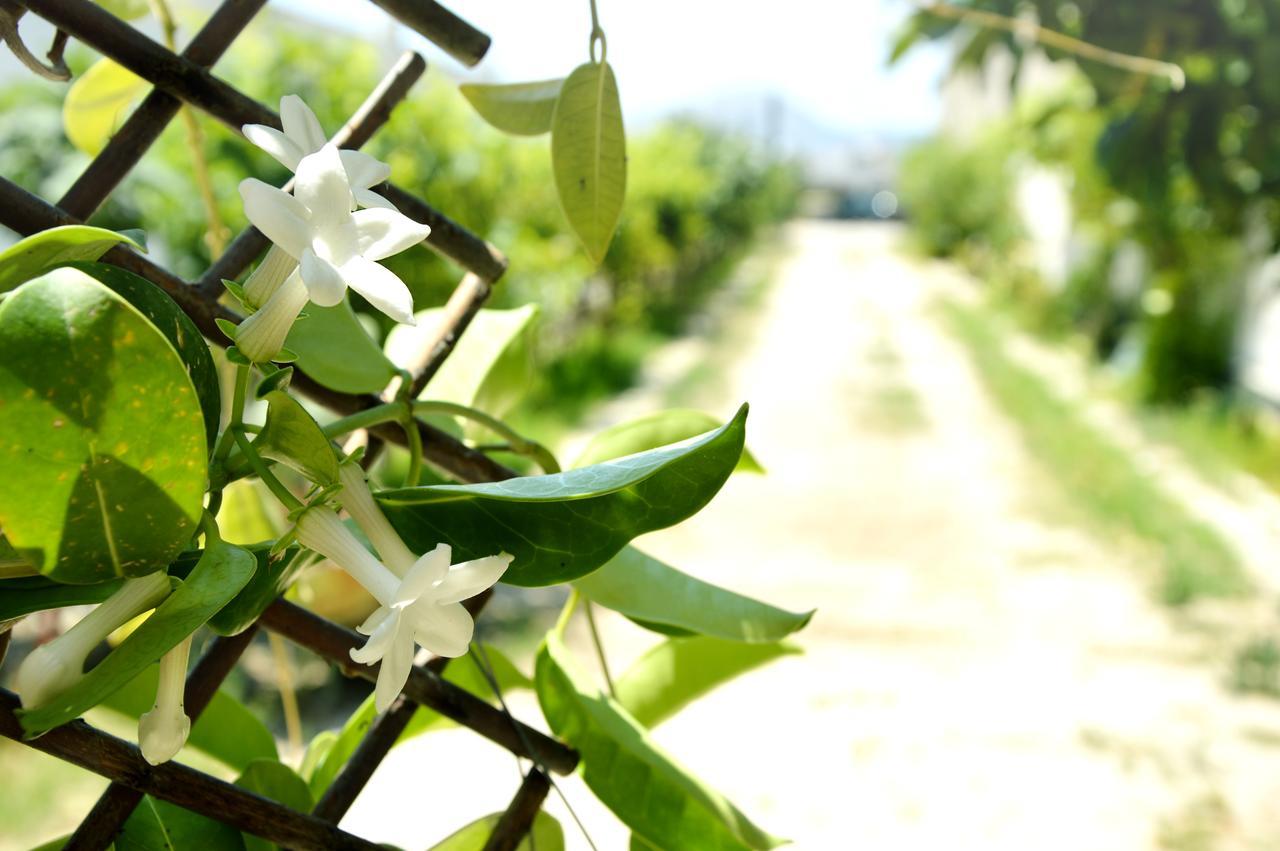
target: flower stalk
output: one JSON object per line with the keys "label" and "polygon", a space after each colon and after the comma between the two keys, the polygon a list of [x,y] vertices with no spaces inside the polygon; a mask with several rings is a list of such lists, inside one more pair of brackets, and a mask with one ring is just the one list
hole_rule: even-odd
{"label": "flower stalk", "polygon": [[184,700],[187,668],[192,640],[190,635],[161,657],[156,697],[153,709],[139,717],[139,745],[143,755],[149,764],[156,765],[169,761],[181,750],[190,733],[191,721],[185,713]]}
{"label": "flower stalk", "polygon": [[169,577],[162,571],[139,578],[127,580],[120,589],[60,636],[32,651],[25,659],[15,675],[14,687],[26,708],[43,705],[56,697],[82,678],[87,657],[109,634],[140,614],[154,607],[168,595],[171,587]]}

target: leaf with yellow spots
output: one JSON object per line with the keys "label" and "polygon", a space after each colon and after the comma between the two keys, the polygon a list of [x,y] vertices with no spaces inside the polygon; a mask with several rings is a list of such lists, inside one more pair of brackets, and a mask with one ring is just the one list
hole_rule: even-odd
{"label": "leaf with yellow spots", "polygon": [[16,289],[0,306],[0,467],[5,473],[0,490],[0,527],[17,552],[41,572],[61,582],[88,584],[119,576],[140,576],[165,566],[189,543],[201,512],[207,472],[205,421],[197,393],[182,361],[165,336],[128,302],[97,281],[77,276],[39,278]]}

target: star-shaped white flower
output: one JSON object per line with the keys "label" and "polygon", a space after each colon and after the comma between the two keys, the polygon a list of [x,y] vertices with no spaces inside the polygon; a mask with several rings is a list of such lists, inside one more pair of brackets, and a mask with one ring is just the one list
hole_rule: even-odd
{"label": "star-shaped white flower", "polygon": [[412,298],[406,285],[394,273],[374,261],[399,253],[424,239],[431,229],[393,210],[381,208],[352,211],[352,189],[337,149],[326,143],[318,152],[304,156],[299,164],[293,196],[252,177],[239,184],[247,218],[284,252],[297,260],[310,300],[321,307],[340,304],[348,286],[366,298],[373,306],[399,322],[414,325]]}
{"label": "star-shaped white flower", "polygon": [[[280,102],[280,114],[283,131],[264,125],[255,124],[243,125],[242,132],[246,138],[295,173],[306,156],[317,152],[327,144],[327,138],[314,112],[296,95],[285,95]],[[396,209],[393,204],[370,189],[388,179],[391,167],[371,156],[357,150],[341,150],[340,157],[351,186],[354,202],[362,207]]]}
{"label": "star-shaped white flower", "polygon": [[381,663],[375,690],[375,709],[385,711],[404,687],[411,667],[416,644],[439,656],[458,657],[466,653],[474,632],[474,620],[461,602],[496,584],[514,557],[504,553],[451,566],[451,546],[441,544],[415,562],[403,579],[391,605],[381,607],[357,629],[370,637],[364,646],[351,651],[351,659],[362,664]]}

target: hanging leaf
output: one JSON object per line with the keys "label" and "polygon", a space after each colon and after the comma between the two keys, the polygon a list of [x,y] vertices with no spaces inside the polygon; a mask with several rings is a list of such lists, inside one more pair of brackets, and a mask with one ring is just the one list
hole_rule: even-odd
{"label": "hanging leaf", "polygon": [[649,628],[670,634],[693,633],[731,640],[759,643],[776,641],[806,626],[814,612],[794,613],[766,604],[687,575],[633,547],[626,547],[598,571],[575,581],[575,587],[592,601],[619,612]]}
{"label": "hanging leaf", "polygon": [[565,82],[563,78],[532,82],[500,85],[480,84],[462,84],[459,89],[479,115],[493,127],[509,134],[525,136],[536,136],[550,131],[557,99]]}
{"label": "hanging leaf", "polygon": [[245,851],[240,833],[234,827],[147,795],[137,806],[114,840],[115,851],[183,851],[198,848],[202,851]]}
{"label": "hanging leaf", "polygon": [[67,585],[42,576],[11,579],[0,582],[0,624],[35,612],[70,606],[98,603],[108,598],[120,588],[124,580],[116,579],[90,585]]}
{"label": "hanging leaf", "polygon": [[502,581],[518,585],[547,585],[576,579],[601,567],[635,536],[680,522],[700,510],[717,493],[737,463],[742,450],[747,409],[745,404],[729,424],[701,438],[594,466],[552,475],[521,477],[495,483],[472,485],[434,485],[383,492],[378,498],[391,521],[412,551],[425,552],[441,542],[450,543],[456,559],[473,559],[505,551],[515,556]]}
{"label": "hanging leaf", "polygon": [[307,316],[295,323],[284,344],[297,355],[297,365],[309,376],[324,386],[343,393],[375,393],[384,389],[395,374],[395,368],[362,325],[346,300],[331,307],[307,306]]}
{"label": "hanging leaf", "polygon": [[207,468],[205,421],[197,394],[183,362],[163,334],[125,300],[98,282],[78,276],[75,280],[44,278],[23,284],[0,304],[0,465],[7,485],[0,489],[0,529],[24,559],[50,577],[69,583],[94,583],[117,576],[140,576],[169,564],[190,539],[202,510]]}
{"label": "hanging leaf", "polygon": [[300,548],[292,547],[273,554],[270,542],[248,549],[256,559],[257,567],[252,577],[230,602],[209,619],[208,625],[213,631],[225,636],[238,634],[249,627],[275,599],[287,590],[297,576],[310,562],[309,557],[302,555]]}
{"label": "hanging leaf", "polygon": [[185,365],[197,394],[203,412],[208,450],[212,453],[217,437],[221,413],[221,393],[217,370],[207,343],[193,322],[164,291],[149,281],[118,267],[100,263],[72,262],[69,266],[91,276],[125,299],[154,325],[169,341]]}
{"label": "hanging leaf", "polygon": [[617,225],[625,197],[626,169],[625,135],[616,80],[609,63],[588,63],[580,66],[566,79],[556,104],[552,124],[552,164],[559,199],[567,220],[591,259],[597,264],[603,261]]}
{"label": "hanging leaf", "polygon": [[615,682],[616,699],[638,723],[650,728],[673,715],[689,703],[725,682],[783,656],[803,653],[798,646],[786,643],[752,644],[703,637],[670,639],[649,650]]}
{"label": "hanging leaf", "polygon": [[[324,752],[315,757],[315,766],[309,773],[305,772],[312,792],[317,798],[321,796],[353,754],[377,716],[372,694],[357,709],[331,741],[313,742],[308,751],[309,758],[313,748],[323,748]],[[446,669],[443,678],[492,704],[497,702],[489,683],[478,666],[472,653],[454,660]],[[511,690],[532,688],[532,681],[525,675],[502,653],[489,645],[484,645],[484,651],[500,690],[505,694]],[[397,740],[397,745],[423,733],[454,726],[454,722],[429,708],[419,707]]]}
{"label": "hanging leaf", "polygon": [[[274,759],[255,760],[248,765],[236,781],[235,785],[290,808],[296,812],[308,813],[313,808],[313,799],[305,781],[289,767]],[[242,836],[245,851],[276,851],[280,846],[245,832]]]}
{"label": "hanging leaf", "polygon": [[122,687],[193,632],[235,596],[251,577],[256,565],[253,555],[238,547],[214,540],[185,581],[113,651],[73,686],[44,705],[17,711],[27,738],[31,738],[79,716]]}
{"label": "hanging leaf", "polygon": [[329,441],[315,420],[298,401],[283,390],[275,390],[264,395],[269,407],[263,428],[252,444],[262,456],[285,464],[318,484],[327,485],[336,483],[339,475],[337,457]]}
{"label": "hanging leaf", "polygon": [[0,292],[4,292],[61,266],[77,261],[95,261],[116,244],[124,244],[139,250],[145,249],[127,235],[100,228],[81,225],[69,225],[52,228],[23,239],[0,253]]}
{"label": "hanging leaf", "polygon": [[535,681],[539,701],[552,731],[579,751],[583,779],[596,796],[632,831],[662,848],[694,848],[715,851],[734,849],[770,849],[784,842],[763,832],[726,799],[681,768],[619,704],[597,691],[577,668],[558,634],[551,631],[537,657]]}
{"label": "hanging leaf", "polygon": [[104,58],[99,60],[69,86],[63,105],[63,124],[67,137],[76,148],[91,156],[96,156],[124,122],[132,108],[151,89],[151,84],[110,59]]}
{"label": "hanging leaf", "polygon": [[[669,409],[648,414],[627,422],[612,426],[595,435],[572,466],[583,467],[684,440],[718,428],[723,423],[710,414],[690,409]],[[748,449],[745,447],[735,472],[764,473],[763,468]]]}
{"label": "hanging leaf", "polygon": [[[226,692],[221,690],[216,692],[208,705],[194,722],[185,747],[194,749],[219,761],[234,771],[241,771],[253,761],[261,759],[276,759],[278,755],[274,738],[269,729],[246,707]],[[103,700],[97,709],[110,711],[134,720],[153,708],[158,682],[158,664],[152,664],[144,669],[126,685]]]}
{"label": "hanging leaf", "polygon": [[[429,849],[429,851],[482,851],[503,814],[495,813],[472,822]],[[526,836],[516,847],[517,851],[565,851],[563,829],[557,820],[544,811],[537,811],[530,833],[532,838]]]}

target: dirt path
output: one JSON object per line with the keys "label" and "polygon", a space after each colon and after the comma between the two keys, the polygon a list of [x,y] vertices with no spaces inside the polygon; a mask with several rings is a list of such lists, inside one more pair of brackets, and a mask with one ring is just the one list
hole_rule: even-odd
{"label": "dirt path", "polygon": [[[1130,571],[1084,533],[1048,525],[1033,510],[1042,475],[983,391],[963,351],[942,332],[928,310],[939,289],[955,284],[899,253],[893,227],[802,222],[788,231],[789,250],[749,351],[709,389],[702,408],[726,414],[744,397],[752,403],[748,442],[770,471],[766,477],[736,476],[707,510],[681,528],[647,537],[645,549],[699,576],[795,609],[820,607],[801,640],[808,652],[726,686],[658,729],[658,739],[766,828],[808,849],[1219,849],[1280,847],[1280,709],[1275,702],[1231,696],[1221,686],[1223,671],[1207,661],[1204,637],[1176,627]],[[450,823],[502,807],[514,788],[514,767],[499,754],[458,733],[420,739],[396,751],[345,823],[367,835],[412,847],[420,843],[423,813],[404,813],[405,782]],[[625,833],[573,778],[561,784],[602,849],[625,848]],[[464,754],[476,762],[476,778],[509,767],[513,782],[483,789],[429,769]],[[653,639],[618,618],[603,624],[618,669]],[[517,694],[514,707],[523,717],[537,717],[532,699]],[[586,847],[556,801],[573,849]],[[652,407],[654,388],[630,401]]]}

